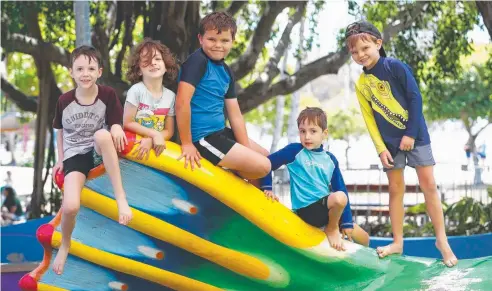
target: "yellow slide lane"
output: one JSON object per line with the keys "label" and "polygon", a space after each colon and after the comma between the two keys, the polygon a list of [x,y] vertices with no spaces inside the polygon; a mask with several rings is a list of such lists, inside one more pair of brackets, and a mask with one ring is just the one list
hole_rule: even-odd
{"label": "yellow slide lane", "polygon": [[[131,152],[123,157],[135,162],[175,175],[196,186],[237,212],[276,239],[289,246],[302,249],[314,247],[320,244],[326,237],[322,231],[308,225],[288,209],[278,202],[273,202],[265,198],[262,192],[250,184],[230,173],[216,167],[204,159],[200,160],[202,167],[194,170],[184,168],[184,160],[176,161],[182,151],[179,146],[171,142],[166,142],[166,149],[161,156],[156,157],[154,151],[150,151],[149,160],[137,160]],[[139,145],[135,145],[133,150]]]}
{"label": "yellow slide lane", "polygon": [[[145,213],[136,209],[132,208],[133,218],[127,227],[129,227],[150,236],[169,243],[233,271],[242,275],[255,279],[275,283],[279,283],[285,281],[280,270],[274,267],[271,268],[260,260],[252,256],[214,244],[195,235]],[[118,221],[118,211],[116,201],[103,195],[97,193],[87,188],[84,188],[81,195],[81,204],[97,212],[114,220]]]}
{"label": "yellow slide lane", "polygon": [[[216,287],[199,281],[170,272],[139,262],[90,247],[76,241],[72,240],[70,250],[70,254],[99,265],[111,269],[157,283],[175,290],[191,291],[202,290],[218,291],[222,289]],[[51,245],[55,248],[59,248],[61,244],[61,235],[58,231],[53,233]],[[45,289],[49,291],[54,289]]]}

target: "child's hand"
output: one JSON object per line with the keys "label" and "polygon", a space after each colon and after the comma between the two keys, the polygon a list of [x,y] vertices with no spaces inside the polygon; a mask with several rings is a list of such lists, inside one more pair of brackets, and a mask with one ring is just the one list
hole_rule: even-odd
{"label": "child's hand", "polygon": [[275,195],[274,194],[271,190],[264,190],[265,196],[269,199],[273,201],[279,201],[278,197]]}
{"label": "child's hand", "polygon": [[343,238],[344,237],[346,236],[348,240],[353,242],[352,235],[353,229],[351,228],[345,228],[347,229],[342,229]]}
{"label": "child's hand", "polygon": [[183,157],[185,158],[184,167],[185,168],[187,168],[189,162],[190,164],[191,170],[194,170],[194,164],[196,163],[198,167],[201,167],[200,160],[202,158],[200,154],[196,148],[192,143],[188,144],[184,144],[181,146],[182,152],[182,153],[177,159],[178,161],[182,159]]}
{"label": "child's hand", "polygon": [[117,124],[114,124],[111,128],[111,135],[113,139],[113,142],[117,151],[117,152],[121,152],[125,147],[128,143],[126,136],[121,126]]}
{"label": "child's hand", "polygon": [[390,152],[388,150],[384,150],[386,151],[381,152],[380,157],[380,159],[382,163],[385,168],[393,168],[394,165],[393,164],[394,162]]}
{"label": "child's hand", "polygon": [[163,152],[166,147],[164,138],[160,132],[156,132],[152,138],[153,142],[154,152],[155,150],[155,155],[158,156]]}
{"label": "child's hand", "polygon": [[135,150],[134,155],[137,159],[141,160],[145,158],[145,160],[148,160],[150,150],[152,147],[152,138],[146,137],[145,137],[136,143],[139,143],[139,147]]}
{"label": "child's hand", "polygon": [[56,182],[56,175],[59,171],[63,171],[63,162],[57,162],[53,168],[52,169],[52,177],[55,182]]}
{"label": "child's hand", "polygon": [[409,151],[413,150],[414,146],[415,139],[411,137],[405,136],[404,135],[401,141],[400,146],[399,145],[400,150],[405,151]]}

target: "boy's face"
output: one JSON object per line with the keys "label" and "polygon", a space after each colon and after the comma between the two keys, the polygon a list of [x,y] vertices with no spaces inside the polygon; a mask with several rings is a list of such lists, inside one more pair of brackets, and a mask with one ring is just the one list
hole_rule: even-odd
{"label": "boy's face", "polygon": [[324,139],[327,138],[328,133],[327,129],[323,131],[321,127],[315,124],[310,122],[306,119],[298,126],[301,143],[304,148],[311,150],[319,148],[321,146]]}
{"label": "boy's face", "polygon": [[362,39],[358,39],[354,46],[350,50],[353,60],[358,64],[363,66],[368,69],[370,69],[374,67],[378,61],[380,57],[379,50],[382,45],[382,41],[383,40],[379,39],[375,42],[371,41],[366,41]]}
{"label": "boy's face", "polygon": [[88,89],[95,85],[97,80],[102,74],[102,68],[99,67],[97,60],[93,59],[90,60],[86,55],[81,55],[74,60],[70,73],[72,77],[75,81],[78,87],[85,89]]}
{"label": "boy's face", "polygon": [[222,31],[219,35],[218,30],[207,30],[203,36],[199,34],[198,37],[202,48],[206,55],[213,60],[218,61],[224,59],[229,53],[231,49],[233,44],[233,40],[232,35],[230,30]]}
{"label": "boy's face", "polygon": [[149,63],[145,63],[145,56],[148,52],[145,50],[143,50],[140,55],[140,60],[141,60],[139,65],[142,76],[145,79],[151,79],[162,78],[166,71],[166,67],[162,55],[159,51],[154,50],[152,54],[152,59]]}

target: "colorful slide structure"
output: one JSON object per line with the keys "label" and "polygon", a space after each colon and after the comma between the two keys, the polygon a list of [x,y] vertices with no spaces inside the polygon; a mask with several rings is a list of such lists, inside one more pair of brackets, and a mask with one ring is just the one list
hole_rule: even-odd
{"label": "colorful slide structure", "polygon": [[165,290],[235,290],[486,290],[492,286],[492,257],[460,261],[457,267],[448,269],[439,260],[400,256],[379,260],[374,250],[347,241],[347,252],[337,252],[330,247],[322,230],[309,226],[283,205],[266,199],[262,192],[233,174],[203,161],[202,167],[194,170],[184,168],[183,161],[176,161],[180,154],[180,146],[167,142],[167,149],[157,158],[152,151],[148,160],[137,161],[132,154],[138,136],[127,133],[130,143],[120,159],[121,172],[128,200],[133,212],[133,219],[127,227],[117,223],[117,207],[109,178],[101,165],[92,171],[81,196],[81,207],[72,239],[70,253],[63,275],[56,275],[50,267],[61,241],[60,214],[39,228],[36,235],[44,250],[44,258],[39,266],[20,280],[19,285],[24,290],[85,290],[96,291],[117,290],[142,291]]}

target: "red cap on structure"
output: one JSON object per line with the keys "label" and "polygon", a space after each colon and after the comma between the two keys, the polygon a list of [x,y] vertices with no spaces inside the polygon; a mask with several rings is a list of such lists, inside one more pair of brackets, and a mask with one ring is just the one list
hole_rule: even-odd
{"label": "red cap on structure", "polygon": [[51,242],[54,231],[54,226],[50,224],[43,224],[37,229],[36,236],[39,242],[44,246],[51,246]]}
{"label": "red cap on structure", "polygon": [[130,153],[133,148],[136,141],[136,134],[132,132],[126,131],[125,132],[125,133],[128,143],[122,151],[121,153],[124,155],[126,155]]}
{"label": "red cap on structure", "polygon": [[25,274],[19,281],[18,286],[24,291],[37,291],[37,282],[34,278],[29,275],[31,274]]}

